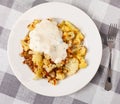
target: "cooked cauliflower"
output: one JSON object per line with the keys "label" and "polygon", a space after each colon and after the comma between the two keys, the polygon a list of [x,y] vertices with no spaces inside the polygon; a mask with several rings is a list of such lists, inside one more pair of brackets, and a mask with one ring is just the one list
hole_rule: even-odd
{"label": "cooked cauliflower", "polygon": [[43,65],[43,69],[44,67],[47,72],[51,72],[55,67],[56,69],[56,65],[54,64],[51,64],[47,65]]}
{"label": "cooked cauliflower", "polygon": [[43,71],[42,68],[36,68],[34,72],[35,72],[35,77],[34,78],[35,80],[39,79],[43,77],[42,72]]}
{"label": "cooked cauliflower", "polygon": [[84,55],[82,56],[86,55],[87,49],[84,45],[83,48],[82,46],[80,51],[81,55]]}
{"label": "cooked cauliflower", "polygon": [[65,78],[65,74],[63,73],[57,72],[56,75],[56,79],[57,79],[61,80]]}
{"label": "cooked cauliflower", "polygon": [[39,66],[42,66],[43,61],[42,63],[42,61],[43,57],[42,59],[42,54],[39,52],[34,52],[32,58],[33,63],[34,63]]}
{"label": "cooked cauliflower", "polygon": [[87,67],[87,63],[85,59],[83,58],[82,58],[79,65],[79,68],[86,68]]}
{"label": "cooked cauliflower", "polygon": [[76,58],[73,58],[69,60],[69,61],[65,66],[65,67],[68,71],[67,75],[71,75],[75,74],[78,70],[78,66],[79,62]]}

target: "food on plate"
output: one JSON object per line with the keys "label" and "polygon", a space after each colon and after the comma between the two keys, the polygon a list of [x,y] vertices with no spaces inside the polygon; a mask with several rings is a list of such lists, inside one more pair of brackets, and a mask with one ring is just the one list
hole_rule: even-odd
{"label": "food on plate", "polygon": [[87,51],[87,49],[85,45],[84,46],[84,41],[85,37],[81,31],[74,25],[70,22],[66,20],[62,20],[64,21],[58,23],[58,22],[53,19],[42,19],[44,20],[35,19],[32,23],[28,25],[28,30],[29,30],[27,34],[23,40],[21,40],[21,43],[23,51],[21,52],[21,56],[25,58],[24,59],[23,63],[28,65],[33,72],[35,73],[35,78],[33,79],[47,78],[49,83],[56,85],[59,81],[64,79],[68,76],[74,75],[76,73],[81,69],[87,67],[87,62],[85,58]]}

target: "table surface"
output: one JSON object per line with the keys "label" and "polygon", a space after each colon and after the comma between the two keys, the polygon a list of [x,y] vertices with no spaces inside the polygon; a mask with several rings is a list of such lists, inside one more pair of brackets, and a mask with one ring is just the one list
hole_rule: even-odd
{"label": "table surface", "polygon": [[[0,0],[0,104],[120,104],[120,32],[118,32],[115,46],[112,52],[113,52],[112,63],[112,80],[113,86],[111,91],[105,91],[104,88],[107,72],[108,63],[109,57],[109,50],[105,40],[108,30],[110,22],[111,23],[117,23],[120,29],[120,0],[45,0]],[[22,85],[16,78],[11,70],[10,66],[8,62],[7,53],[7,43],[10,32],[12,27],[18,18],[26,11],[32,7],[39,4],[47,2],[51,2],[52,1],[65,2],[75,6],[81,9],[89,15],[93,20],[96,24],[98,28],[101,35],[103,46],[103,54],[101,63],[97,73],[90,83],[81,90],[70,95],[61,97],[48,97],[37,94],[31,91]]]}

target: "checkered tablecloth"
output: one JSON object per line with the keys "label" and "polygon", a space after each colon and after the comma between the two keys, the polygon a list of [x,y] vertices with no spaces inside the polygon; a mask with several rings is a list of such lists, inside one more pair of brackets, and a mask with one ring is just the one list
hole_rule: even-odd
{"label": "checkered tablecloth", "polygon": [[[109,25],[110,23],[114,23],[118,24],[119,27],[120,25],[120,0],[46,0],[48,1],[42,0],[0,0],[0,104],[120,104],[120,32],[118,32],[117,37],[115,48],[113,49],[112,66],[112,71],[113,73],[112,78],[113,86],[111,91],[105,91],[104,88],[107,72],[108,63],[109,55],[109,51],[106,42],[104,41],[107,33],[108,31]],[[103,54],[101,64],[99,68],[97,73],[91,82],[81,90],[77,92],[67,96],[59,97],[48,97],[37,94],[31,91],[22,85],[16,78],[11,70],[10,66],[8,62],[7,53],[7,43],[10,32],[12,27],[18,18],[26,11],[32,7],[39,4],[46,2],[50,2],[52,1],[65,2],[73,5],[81,9],[89,15],[93,20],[96,24],[98,28],[102,38],[103,44]]]}

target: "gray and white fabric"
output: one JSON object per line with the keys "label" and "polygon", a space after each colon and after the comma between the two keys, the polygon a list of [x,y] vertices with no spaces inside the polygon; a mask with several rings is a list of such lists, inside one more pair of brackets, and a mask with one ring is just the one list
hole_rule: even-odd
{"label": "gray and white fabric", "polygon": [[[112,65],[112,69],[113,75],[112,77],[113,87],[111,91],[105,91],[104,88],[107,72],[108,62],[109,56],[108,51],[109,53],[108,47],[105,40],[108,30],[109,26],[110,23],[114,23],[118,24],[120,29],[120,0],[45,0],[0,0],[0,104],[120,104],[120,32],[118,32],[117,37],[115,48],[113,50]],[[93,20],[96,24],[100,32],[103,44],[103,54],[101,63],[97,73],[90,83],[82,89],[81,90],[70,95],[65,96],[61,97],[48,97],[37,94],[31,91],[22,85],[16,78],[12,72],[10,66],[8,62],[7,53],[7,43],[10,32],[12,27],[18,18],[26,11],[36,5],[47,2],[52,2],[50,1],[64,2],[68,3],[77,7],[81,9],[89,15]],[[90,69],[93,70],[95,69]]]}

